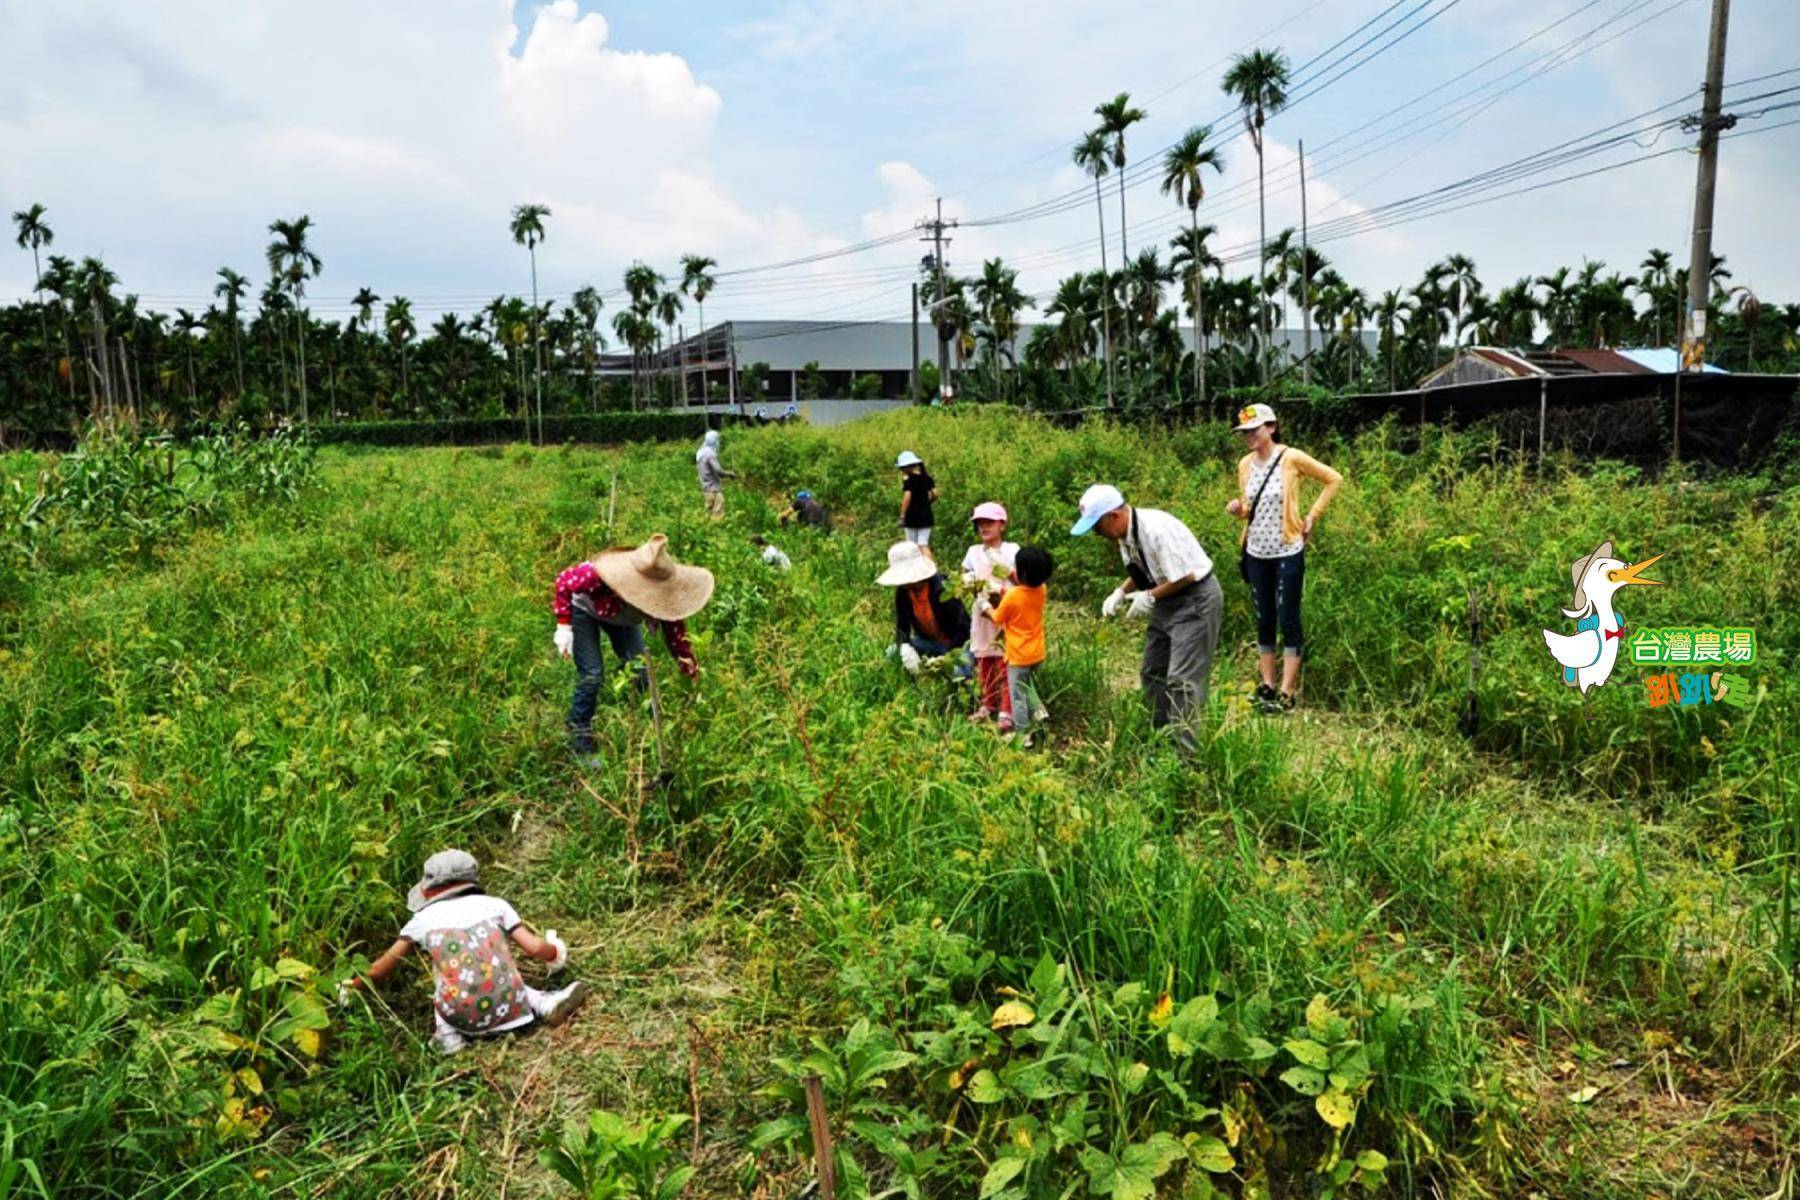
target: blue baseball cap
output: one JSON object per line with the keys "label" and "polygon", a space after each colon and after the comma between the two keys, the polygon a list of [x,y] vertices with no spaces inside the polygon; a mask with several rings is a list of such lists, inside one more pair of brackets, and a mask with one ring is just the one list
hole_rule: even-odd
{"label": "blue baseball cap", "polygon": [[795,500],[806,500],[813,499],[813,493],[808,490],[800,490],[795,495]]}

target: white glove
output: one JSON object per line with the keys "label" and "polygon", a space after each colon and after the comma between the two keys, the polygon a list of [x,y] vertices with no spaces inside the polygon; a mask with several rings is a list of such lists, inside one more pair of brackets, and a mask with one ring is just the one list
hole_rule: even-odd
{"label": "white glove", "polygon": [[566,965],[568,958],[568,946],[554,929],[545,931],[544,940],[553,946],[556,951],[556,956],[550,963],[548,969],[551,974],[561,971]]}
{"label": "white glove", "polygon": [[554,643],[556,650],[561,657],[566,659],[572,657],[573,647],[573,634],[572,627],[567,624],[557,624],[554,636]]}
{"label": "white glove", "polygon": [[1155,597],[1148,591],[1138,591],[1131,594],[1127,617],[1134,619],[1145,619],[1151,614],[1156,602]]}
{"label": "white glove", "polygon": [[336,991],[337,1003],[341,1006],[348,1006],[356,989],[352,987],[352,980],[339,981]]}
{"label": "white glove", "polygon": [[986,616],[991,616],[993,608],[988,596],[984,594],[978,597],[975,604],[975,611],[977,615]]}
{"label": "white glove", "polygon": [[917,650],[909,644],[901,644],[899,648],[899,655],[902,665],[909,674],[916,676],[920,673],[921,659]]}
{"label": "white glove", "polygon": [[1102,616],[1109,619],[1115,615],[1125,600],[1126,594],[1122,585],[1116,589],[1106,598],[1101,607]]}

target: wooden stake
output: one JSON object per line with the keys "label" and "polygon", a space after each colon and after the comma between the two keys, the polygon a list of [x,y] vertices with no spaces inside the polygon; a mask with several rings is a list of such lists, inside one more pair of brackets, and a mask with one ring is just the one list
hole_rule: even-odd
{"label": "wooden stake", "polygon": [[813,1074],[805,1077],[803,1084],[805,1091],[815,1155],[820,1197],[824,1200],[836,1200],[835,1160],[820,1076]]}

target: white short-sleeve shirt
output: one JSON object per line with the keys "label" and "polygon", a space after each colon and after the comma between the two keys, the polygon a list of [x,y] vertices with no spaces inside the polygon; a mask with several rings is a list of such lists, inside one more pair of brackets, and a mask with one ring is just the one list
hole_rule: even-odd
{"label": "white short-sleeve shirt", "polygon": [[1135,563],[1145,570],[1157,585],[1188,577],[1198,581],[1212,572],[1213,563],[1186,525],[1171,514],[1159,510],[1133,507],[1127,535],[1120,543],[1121,559],[1128,565]]}

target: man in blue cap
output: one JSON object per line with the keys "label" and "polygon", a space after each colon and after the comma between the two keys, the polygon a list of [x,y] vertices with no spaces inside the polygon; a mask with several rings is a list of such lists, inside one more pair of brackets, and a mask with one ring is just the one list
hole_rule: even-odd
{"label": "man in blue cap", "polygon": [[1110,618],[1125,608],[1128,618],[1147,619],[1149,623],[1139,677],[1157,729],[1168,727],[1182,756],[1191,757],[1197,750],[1194,728],[1204,712],[1222,612],[1222,592],[1210,558],[1184,523],[1167,512],[1129,506],[1116,486],[1096,483],[1080,497],[1080,518],[1070,531],[1076,537],[1095,530],[1118,546],[1129,577],[1102,604],[1102,615]]}
{"label": "man in blue cap", "polygon": [[829,515],[823,506],[809,490],[799,490],[795,495],[791,510],[795,519],[799,524],[830,532],[831,523]]}

